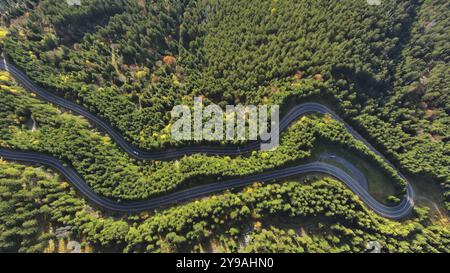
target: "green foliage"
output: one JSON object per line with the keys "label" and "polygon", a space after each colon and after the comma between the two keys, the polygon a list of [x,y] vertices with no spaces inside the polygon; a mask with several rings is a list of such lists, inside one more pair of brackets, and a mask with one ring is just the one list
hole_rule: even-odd
{"label": "green foliage", "polygon": [[[401,164],[405,173],[421,173],[441,183],[448,192],[448,104],[447,100],[448,78],[448,53],[445,49],[448,39],[448,3],[444,0],[386,1],[380,6],[370,6],[364,1],[237,1],[136,1],[96,0],[88,1],[81,7],[69,7],[63,1],[43,0],[24,22],[13,27],[5,43],[5,54],[40,84],[66,98],[72,99],[108,120],[134,144],[148,149],[177,144],[162,132],[170,122],[169,112],[175,104],[192,100],[192,96],[204,95],[206,101],[216,102],[220,105],[242,103],[282,103],[293,98],[327,97],[345,117],[393,161]],[[159,182],[165,191],[167,182]],[[110,180],[107,185],[118,185]]]}
{"label": "green foliage", "polygon": [[[181,97],[184,92],[179,85],[173,85],[173,77],[181,78],[182,70],[163,63],[162,58],[167,55],[177,55],[179,21],[183,5],[180,1],[160,1],[156,2],[142,1],[104,0],[87,1],[80,6],[68,7],[65,1],[51,0],[44,0],[33,12],[23,25],[12,29],[9,38],[5,43],[6,53],[20,66],[26,69],[34,80],[65,97],[75,99],[93,111],[98,113],[124,132],[135,144],[151,147],[160,145],[159,139],[152,134],[159,131],[169,120],[168,113],[175,103],[175,99]],[[150,69],[152,73],[143,76],[140,72]],[[23,30],[32,29],[32,33]]]}
{"label": "green foliage", "polygon": [[[176,104],[190,102],[193,96],[205,96],[205,101],[221,105],[243,103],[283,104],[287,107],[295,100],[313,98],[327,101],[381,151],[406,173],[425,176],[440,183],[450,211],[449,100],[449,2],[444,0],[384,1],[381,6],[368,6],[366,1],[345,1],[323,0],[299,1],[244,0],[232,1],[153,1],[83,0],[83,5],[71,7],[59,0],[27,1],[2,13],[1,19],[4,24],[22,16],[9,30],[0,45],[6,56],[46,89],[82,105],[117,127],[133,144],[150,149],[180,145],[164,135],[164,129],[171,122],[169,112]],[[212,240],[221,242],[225,251],[286,252],[361,252],[369,240],[383,241],[383,250],[391,252],[449,252],[449,225],[429,220],[428,211],[418,208],[417,218],[402,224],[382,219],[369,211],[342,185],[330,179],[316,180],[306,185],[287,183],[252,188],[237,194],[229,193],[173,208],[145,217],[113,219],[87,209],[73,192],[39,170],[18,165],[0,164],[0,252],[34,252],[42,250],[53,235],[48,223],[73,225],[80,236],[84,236],[100,250],[137,251],[161,251],[198,250],[198,245]],[[300,120],[282,135],[281,145],[276,151],[236,157],[207,157],[200,155],[185,157],[173,162],[138,162],[122,152],[110,139],[93,129],[86,120],[71,115],[33,98],[12,82],[5,72],[0,77],[0,146],[46,152],[73,166],[97,193],[119,200],[131,200],[147,198],[198,182],[211,182],[212,177],[239,177],[308,160],[315,145],[322,141],[340,146],[370,161],[387,175],[397,187],[399,194],[404,190],[404,183],[387,164],[347,133],[342,125],[325,116],[315,115]],[[289,218],[323,217],[316,230],[306,233],[266,224],[268,218],[279,216]],[[246,225],[253,220],[261,221],[263,228],[254,228],[246,235],[250,240],[244,248],[239,247]]]}
{"label": "green foliage", "polygon": [[[336,144],[365,158],[372,162],[391,178],[401,196],[404,189],[404,183],[386,163],[348,133],[343,125],[326,116],[315,116],[303,117],[281,136],[281,144],[276,150],[269,152],[256,151],[248,155],[234,157],[212,157],[201,155],[188,156],[172,162],[162,161],[136,161],[120,150],[107,136],[103,136],[91,129],[86,120],[59,111],[59,110],[32,97],[21,88],[9,82],[0,89],[0,124],[2,129],[0,133],[0,146],[26,150],[34,150],[49,153],[73,166],[76,170],[98,194],[120,200],[129,200],[144,199],[173,190],[190,182],[209,181],[211,177],[240,177],[280,167],[309,158],[316,143],[323,141]],[[16,92],[11,92],[12,87]]]}
{"label": "green foliage", "polygon": [[[387,220],[376,215],[365,207],[357,197],[340,183],[332,179],[312,179],[304,184],[297,182],[288,182],[263,186],[256,184],[239,193],[225,193],[158,212],[151,215],[147,213],[122,219],[116,219],[105,216],[86,205],[69,185],[39,168],[28,167],[0,161],[0,252],[42,252],[47,246],[50,240],[55,238],[54,229],[61,226],[71,226],[71,234],[76,238],[83,238],[83,243],[94,247],[94,251],[158,252],[177,251],[193,251],[197,249],[198,244],[208,244],[219,239],[226,244],[225,251],[276,252],[358,252],[365,251],[367,242],[375,240],[381,243],[385,252],[449,252],[450,234],[448,223],[431,220],[428,210],[418,209],[418,217],[402,223]],[[275,217],[279,217],[288,220],[313,218],[321,219],[317,226],[306,234],[293,230],[285,231],[275,226],[266,225],[262,228],[248,229],[249,222],[257,221],[268,222]],[[244,235],[249,237],[244,248],[238,247]]]}
{"label": "green foliage", "polygon": [[9,24],[13,19],[16,19],[32,9],[36,6],[39,1],[40,0],[11,0],[7,1],[3,1],[0,5],[0,22],[5,24]]}
{"label": "green foliage", "polygon": [[450,120],[448,116],[450,109],[450,80],[448,76],[450,74],[449,65],[450,58],[448,52],[448,44],[450,40],[448,33],[450,11],[448,2],[441,0],[424,0],[411,33],[411,39],[404,49],[400,65],[397,70],[397,79],[395,92],[390,100],[388,110],[391,111],[392,119],[399,123],[407,130],[419,135],[430,134],[433,138],[447,140],[450,134]]}
{"label": "green foliage", "polygon": [[60,184],[55,177],[49,175],[42,170],[36,168],[10,164],[0,161],[0,252],[42,252],[47,245],[49,239],[53,239],[55,235],[50,232],[51,227],[50,222],[56,220],[63,221],[81,209],[84,202],[79,199],[74,198],[74,192],[69,193],[64,184]]}

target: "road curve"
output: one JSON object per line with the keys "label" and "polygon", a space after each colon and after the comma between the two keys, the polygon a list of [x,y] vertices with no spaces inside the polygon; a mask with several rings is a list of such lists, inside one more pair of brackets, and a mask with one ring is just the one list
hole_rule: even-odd
{"label": "road curve", "polygon": [[[6,149],[0,149],[0,156],[8,160],[20,161],[47,165],[57,170],[67,178],[85,197],[98,206],[109,210],[129,213],[152,209],[162,206],[184,201],[222,191],[226,189],[241,187],[248,185],[255,181],[265,182],[311,172],[318,172],[330,175],[344,182],[370,208],[382,216],[396,220],[401,219],[409,215],[414,204],[414,193],[412,188],[408,183],[406,196],[399,205],[392,207],[387,206],[374,199],[361,185],[345,172],[335,166],[321,162],[316,162],[249,176],[192,188],[143,201],[129,202],[119,202],[97,195],[73,169],[65,166],[55,158],[39,153],[14,151]],[[197,153],[208,155],[237,155],[244,154],[259,148],[260,143],[256,141],[246,145],[238,146],[202,146],[184,147],[162,151],[149,151],[140,149],[127,142],[118,130],[112,127],[102,119],[76,104],[61,98],[39,87],[19,69],[13,65],[8,63],[4,59],[0,59],[0,70],[6,70],[29,91],[35,93],[43,99],[85,117],[109,134],[122,149],[133,157],[140,160],[167,160]],[[318,103],[304,103],[295,107],[280,120],[280,131],[284,130],[295,120],[308,113],[317,113],[328,114],[345,125],[348,131],[357,139],[361,141],[393,168],[397,171],[400,176],[406,180],[405,176],[355,130],[350,126],[334,112],[325,106]]]}
{"label": "road curve", "polygon": [[348,172],[364,189],[368,190],[369,188],[368,182],[366,176],[354,165],[345,159],[341,157],[328,153],[320,153],[318,157],[318,161],[325,162],[329,161],[337,163],[344,167]]}
{"label": "road curve", "polygon": [[229,189],[243,187],[251,184],[256,181],[265,182],[286,178],[302,174],[315,172],[322,173],[335,177],[343,182],[356,194],[357,194],[366,205],[384,217],[395,219],[401,219],[409,215],[412,205],[406,197],[399,205],[392,207],[387,206],[377,201],[355,180],[344,171],[333,165],[321,162],[315,162],[268,172],[211,184],[191,188],[162,196],[143,201],[127,202],[119,202],[97,195],[76,172],[74,169],[63,165],[60,161],[52,157],[40,153],[28,152],[14,151],[6,149],[0,149],[0,156],[7,160],[26,162],[46,165],[58,171],[64,176],[76,187],[78,191],[96,205],[109,210],[128,213],[133,213],[145,210],[151,210],[163,206],[185,201]]}

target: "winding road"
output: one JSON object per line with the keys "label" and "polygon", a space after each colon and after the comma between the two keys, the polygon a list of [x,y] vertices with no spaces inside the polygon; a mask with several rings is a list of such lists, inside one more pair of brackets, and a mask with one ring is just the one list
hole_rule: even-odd
{"label": "winding road", "polygon": [[[55,158],[40,153],[17,151],[5,149],[0,149],[0,157],[9,160],[47,165],[59,171],[70,182],[91,202],[102,208],[114,211],[130,213],[153,209],[163,206],[196,198],[228,189],[246,186],[256,181],[267,182],[313,172],[323,173],[335,177],[347,185],[372,210],[384,217],[399,220],[409,215],[414,204],[414,193],[412,188],[408,183],[406,195],[400,204],[392,207],[384,205],[376,200],[370,195],[365,187],[344,171],[335,166],[322,162],[317,162],[286,168],[212,184],[199,186],[143,201],[119,202],[97,195],[77,173],[74,169],[65,166]],[[5,60],[0,58],[0,70],[6,70],[29,91],[35,93],[43,99],[56,105],[67,109],[88,119],[94,124],[109,134],[114,141],[126,152],[136,159],[143,160],[167,160],[198,153],[209,155],[240,155],[258,149],[261,143],[257,141],[252,142],[246,145],[236,146],[201,146],[185,147],[161,151],[149,151],[140,149],[127,142],[119,131],[112,127],[102,119],[88,111],[79,105],[61,98],[39,87],[24,73],[19,69]],[[280,132],[286,129],[293,121],[306,114],[311,113],[328,114],[345,125],[348,131],[357,139],[361,141],[395,170],[406,182],[406,177],[391,163],[355,130],[334,112],[322,104],[316,103],[303,103],[290,110],[280,121]]]}
{"label": "winding road", "polygon": [[319,155],[318,160],[322,162],[326,162],[328,161],[336,163],[345,168],[351,175],[364,189],[368,190],[369,188],[368,182],[366,176],[354,165],[352,163],[341,157],[339,157],[333,154],[327,153],[323,153]]}

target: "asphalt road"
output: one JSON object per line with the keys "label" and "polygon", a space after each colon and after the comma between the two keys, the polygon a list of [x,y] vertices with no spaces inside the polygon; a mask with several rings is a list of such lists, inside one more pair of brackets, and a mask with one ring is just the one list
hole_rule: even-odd
{"label": "asphalt road", "polygon": [[329,153],[321,153],[318,158],[319,161],[324,162],[332,162],[337,163],[341,166],[345,168],[345,169],[362,187],[367,190],[369,189],[368,184],[368,182],[366,176],[354,165],[350,162],[343,158]]}
{"label": "asphalt road", "polygon": [[[118,202],[100,196],[93,192],[83,179],[71,168],[65,166],[55,158],[39,153],[15,151],[0,148],[0,156],[5,159],[47,165],[57,170],[62,174],[88,199],[93,203],[105,209],[128,213],[154,209],[163,206],[196,198],[228,189],[242,187],[257,181],[266,182],[312,172],[324,173],[340,180],[348,186],[370,208],[382,216],[393,219],[401,219],[410,214],[411,210],[414,205],[414,193],[412,188],[408,183],[406,195],[399,205],[391,207],[384,205],[373,198],[364,187],[344,171],[332,165],[321,162],[317,162],[276,170],[269,172],[196,187],[143,201],[129,202]],[[208,155],[240,155],[259,149],[260,143],[256,141],[247,145],[237,146],[200,146],[184,147],[162,151],[148,151],[137,148],[127,142],[119,131],[111,126],[102,119],[76,104],[61,98],[39,87],[32,81],[19,69],[0,58],[0,69],[9,71],[28,91],[35,93],[40,97],[56,105],[67,109],[88,119],[110,135],[119,146],[133,157],[140,160],[167,160],[197,153]],[[280,121],[280,132],[284,130],[295,120],[308,113],[317,113],[328,114],[343,123],[351,134],[357,139],[361,141],[384,160],[388,164],[395,169],[402,178],[406,180],[405,176],[366,140],[334,112],[325,106],[318,103],[303,103],[290,110]]]}

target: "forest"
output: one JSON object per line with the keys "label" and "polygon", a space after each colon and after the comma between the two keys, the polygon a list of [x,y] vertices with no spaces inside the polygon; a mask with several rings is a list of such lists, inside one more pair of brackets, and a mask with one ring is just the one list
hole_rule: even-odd
{"label": "forest", "polygon": [[0,147],[23,150],[33,150],[50,154],[64,161],[75,169],[98,194],[118,200],[136,200],[150,198],[184,186],[191,180],[199,178],[207,179],[215,178],[240,177],[309,160],[316,143],[327,142],[351,151],[378,167],[389,179],[389,183],[397,187],[396,195],[400,198],[404,193],[405,183],[394,170],[362,143],[354,139],[342,124],[326,116],[313,115],[304,117],[281,136],[280,146],[275,151],[254,151],[247,155],[233,157],[205,156],[200,154],[184,157],[174,161],[137,161],[121,150],[109,137],[92,128],[86,120],[62,111],[36,98],[15,83],[7,72],[0,72],[0,107],[1,111],[0,116]]}
{"label": "forest", "polygon": [[[22,68],[37,82],[63,97],[71,99],[103,117],[123,132],[129,141],[144,148],[155,149],[175,144],[164,130],[171,122],[169,112],[174,105],[191,101],[193,96],[201,96],[220,105],[242,103],[284,104],[292,99],[322,98],[328,101],[357,128],[406,173],[428,177],[441,184],[447,199],[449,186],[448,108],[443,100],[449,92],[446,84],[448,63],[448,2],[443,0],[401,1],[398,5],[389,0],[377,7],[368,6],[364,1],[258,1],[257,5],[250,1],[242,1],[237,4],[225,1],[121,1],[103,0],[89,1],[81,7],[72,7],[61,1],[43,0],[18,24],[14,24],[3,43],[5,56]],[[414,70],[431,70],[427,75]]]}
{"label": "forest", "polygon": [[[65,0],[22,0],[15,6],[5,6],[0,18],[0,52],[46,90],[77,103],[103,118],[122,132],[127,141],[147,150],[158,150],[192,144],[170,138],[171,110],[177,104],[191,104],[193,97],[201,96],[206,104],[279,104],[284,114],[295,103],[318,101],[327,105],[342,116],[407,176],[441,186],[441,205],[450,211],[450,99],[449,95],[450,3],[444,0],[383,0],[381,6],[370,6],[363,0],[314,0],[308,1],[282,0],[157,0],[153,1],[85,0],[81,6],[69,6]],[[273,252],[361,252],[369,240],[385,241],[384,252],[449,252],[449,224],[419,205],[412,219],[399,223],[380,218],[368,209],[338,181],[321,177],[250,187],[238,192],[230,192],[160,211],[125,217],[119,217],[95,210],[73,192],[72,188],[51,172],[0,161],[0,252],[15,251],[27,252],[44,251],[53,252],[58,249],[53,226],[71,225],[73,239],[82,240],[87,251],[182,251]],[[370,163],[389,180],[395,191],[385,202],[397,201],[405,192],[405,183],[391,167],[348,133],[343,125],[325,115],[309,115],[302,118],[282,134],[279,149],[269,152],[256,151],[248,155],[235,157],[210,157],[199,154],[172,161],[138,161],[123,152],[108,136],[97,130],[86,120],[42,101],[20,87],[8,73],[0,72],[0,147],[43,152],[56,157],[75,169],[98,194],[121,201],[146,199],[193,185],[248,175],[310,161],[318,147],[329,145],[349,151]],[[273,217],[288,219],[282,227],[270,221]],[[17,236],[22,236],[22,245],[17,245]],[[327,192],[335,192],[334,198],[328,198]]]}
{"label": "forest", "polygon": [[[70,252],[66,245],[69,240],[79,242],[82,252],[100,251],[113,252],[204,252],[210,250],[226,252],[363,252],[367,250],[367,241],[378,240],[384,243],[383,252],[447,252],[450,241],[450,229],[445,221],[431,217],[426,207],[415,208],[417,217],[402,223],[381,218],[366,208],[354,195],[339,182],[328,178],[310,177],[301,183],[293,181],[268,185],[255,184],[238,193],[229,192],[151,214],[145,213],[120,219],[112,218],[92,208],[76,195],[73,189],[56,175],[39,168],[29,167],[0,161],[0,252]],[[291,228],[286,230],[273,224],[274,216],[283,219],[284,225],[290,224]],[[54,231],[61,227],[70,227],[68,234],[57,236]]]}

